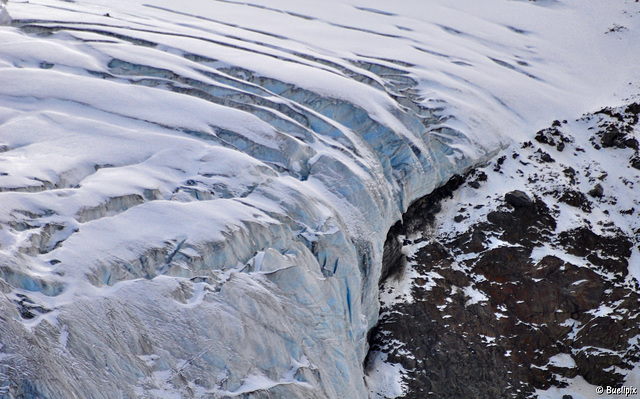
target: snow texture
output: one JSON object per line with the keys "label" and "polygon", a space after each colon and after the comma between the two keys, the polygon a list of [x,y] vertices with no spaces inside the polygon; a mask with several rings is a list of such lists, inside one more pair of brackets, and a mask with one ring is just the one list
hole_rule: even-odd
{"label": "snow texture", "polygon": [[[231,396],[353,398],[368,396],[362,365],[368,350],[366,336],[378,317],[378,284],[385,234],[411,202],[428,193],[450,177],[486,160],[511,141],[555,118],[617,101],[637,88],[628,82],[638,82],[637,5],[624,1],[491,1],[372,2],[345,0],[316,3],[286,1],[97,1],[29,0],[2,4],[0,35],[0,287],[0,376],[0,395],[34,397],[198,397]],[[616,22],[626,27],[604,35]]]}

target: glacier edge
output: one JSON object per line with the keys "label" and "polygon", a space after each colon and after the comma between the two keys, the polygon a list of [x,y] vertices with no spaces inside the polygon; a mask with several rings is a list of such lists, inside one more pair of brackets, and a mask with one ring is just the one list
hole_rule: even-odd
{"label": "glacier edge", "polygon": [[[0,397],[271,397],[366,397],[362,366],[367,350],[366,336],[378,315],[378,287],[385,234],[414,200],[424,196],[456,174],[487,160],[508,143],[507,134],[548,115],[549,109],[573,96],[559,96],[549,72],[558,67],[541,62],[531,48],[542,39],[519,34],[517,29],[495,43],[445,27],[467,14],[435,7],[434,20],[412,20],[412,10],[401,7],[394,13],[375,13],[348,1],[330,3],[340,14],[279,1],[272,5],[187,1],[178,8],[169,1],[99,3],[91,0],[75,2],[39,0],[8,4],[14,21],[0,29],[4,48],[0,52],[0,314],[0,373],[7,382],[0,386]],[[525,116],[527,105],[517,104],[503,91],[507,85],[529,90],[542,103],[557,95],[539,114]],[[512,69],[504,86],[484,78],[504,73],[504,60],[514,56],[532,67],[527,74]],[[505,32],[488,20],[474,22],[478,31]],[[531,4],[508,5],[530,12]],[[534,72],[547,78],[532,80]]]}

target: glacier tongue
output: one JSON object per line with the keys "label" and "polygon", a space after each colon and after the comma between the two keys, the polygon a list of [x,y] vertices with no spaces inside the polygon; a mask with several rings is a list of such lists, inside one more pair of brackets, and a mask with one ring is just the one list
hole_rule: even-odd
{"label": "glacier tongue", "polygon": [[[544,34],[519,16],[531,13],[560,24],[558,16],[572,16],[572,1],[550,7],[518,2],[505,5],[493,0],[488,10],[509,9],[516,20],[507,22],[438,4],[374,9],[354,1],[333,1],[323,6],[278,1],[262,4],[190,0],[177,5],[167,0],[113,2],[39,0],[9,4],[12,25],[0,28],[0,291],[0,377],[0,393],[7,397],[215,397],[253,395],[257,397],[366,397],[362,366],[367,350],[366,334],[376,322],[383,243],[388,230],[412,201],[430,192],[451,176],[486,160],[526,126],[586,105],[585,94],[609,95],[599,85],[622,88],[622,83],[591,79],[609,63],[576,70],[573,63],[553,58],[567,43],[561,41],[549,50],[536,50],[558,38]],[[632,65],[640,55],[633,53],[616,68]],[[575,29],[584,20],[562,21]],[[517,98],[512,93],[526,90],[530,98]]]}

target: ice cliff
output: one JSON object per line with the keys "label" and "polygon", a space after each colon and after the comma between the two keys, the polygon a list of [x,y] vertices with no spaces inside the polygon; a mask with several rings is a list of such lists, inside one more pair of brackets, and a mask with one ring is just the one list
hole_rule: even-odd
{"label": "ice cliff", "polygon": [[[80,1],[34,0],[8,3],[0,29],[0,292],[0,396],[5,397],[86,398],[183,397],[367,397],[362,364],[368,350],[366,336],[378,317],[378,287],[385,234],[414,200],[430,192],[450,177],[484,161],[531,125],[541,125],[558,114],[573,113],[626,93],[640,56],[633,48],[634,27],[616,30],[598,41],[622,10],[637,6],[623,1],[582,7],[577,1],[529,2],[491,0],[481,7],[471,1],[383,3],[349,0],[302,4],[283,0],[245,3],[229,1]],[[604,56],[609,54],[622,55],[613,67]],[[600,78],[605,68],[619,72]]]}

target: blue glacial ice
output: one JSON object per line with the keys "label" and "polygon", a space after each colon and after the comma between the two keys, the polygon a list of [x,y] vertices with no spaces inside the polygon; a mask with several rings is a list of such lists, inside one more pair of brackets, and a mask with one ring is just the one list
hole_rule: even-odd
{"label": "blue glacial ice", "polygon": [[[246,397],[367,398],[362,364],[367,353],[367,332],[375,325],[378,313],[378,287],[385,234],[411,203],[453,176],[489,159],[527,126],[584,105],[584,86],[598,69],[578,71],[551,58],[557,53],[531,50],[558,37],[529,37],[516,28],[436,3],[428,10],[397,5],[395,10],[377,10],[354,1],[333,1],[327,8],[284,1],[247,3],[190,0],[178,6],[167,0],[114,2],[37,0],[7,5],[11,18],[0,30],[0,210],[0,381],[0,397],[93,398]],[[528,25],[519,16],[550,11],[523,1],[503,6],[492,0],[492,8],[516,11],[513,24]],[[513,91],[528,91],[539,106],[513,95]],[[504,68],[518,62],[531,68]]]}

